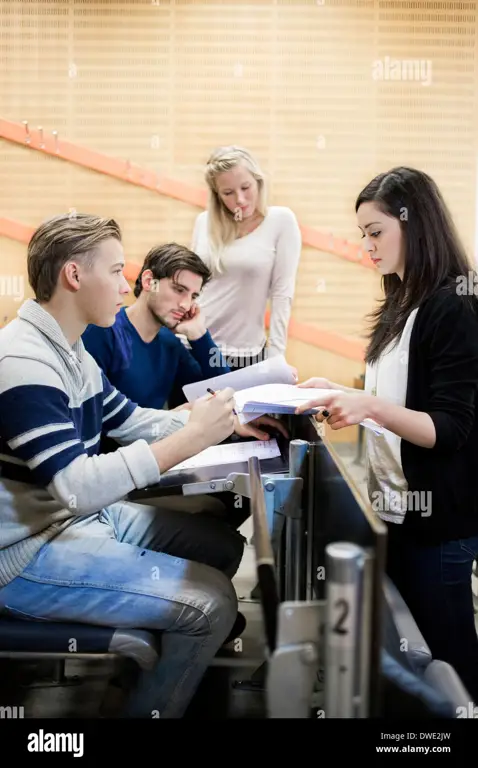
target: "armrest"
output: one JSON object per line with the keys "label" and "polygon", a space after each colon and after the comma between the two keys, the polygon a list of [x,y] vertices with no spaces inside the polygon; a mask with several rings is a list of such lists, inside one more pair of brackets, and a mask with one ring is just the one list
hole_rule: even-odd
{"label": "armrest", "polygon": [[432,654],[411,613],[397,588],[389,578],[385,576],[384,585],[384,594],[393,618],[394,623],[400,639],[400,650],[405,653],[412,668],[419,673],[423,673],[432,660]]}

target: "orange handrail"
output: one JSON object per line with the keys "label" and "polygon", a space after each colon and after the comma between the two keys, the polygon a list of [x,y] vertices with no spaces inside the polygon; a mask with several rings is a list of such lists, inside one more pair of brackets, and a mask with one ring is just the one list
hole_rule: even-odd
{"label": "orange handrail", "polygon": [[[362,362],[364,355],[364,346],[359,340],[351,339],[323,329],[303,323],[291,318],[289,325],[289,336],[295,339],[352,360]],[[30,241],[34,229],[11,219],[0,217],[0,235],[26,244]],[[141,266],[134,262],[127,262],[124,271],[126,279],[130,282],[134,282],[138,276]],[[268,311],[265,318],[266,326],[269,327],[270,314]]]}
{"label": "orange handrail", "polygon": [[[204,189],[172,179],[161,176],[153,171],[139,166],[122,159],[109,156],[59,138],[55,135],[44,134],[42,129],[29,129],[27,124],[17,123],[0,118],[0,137],[27,147],[135,185],[204,209],[207,204],[207,193]],[[331,254],[371,269],[375,268],[368,255],[359,245],[305,225],[300,225],[303,244]]]}
{"label": "orange handrail", "polygon": [[[288,329],[288,336],[290,338],[333,353],[351,360],[363,363],[365,354],[366,345],[357,338],[343,336],[334,332],[290,318]],[[267,310],[265,318],[266,327],[269,327],[270,317],[270,312]]]}

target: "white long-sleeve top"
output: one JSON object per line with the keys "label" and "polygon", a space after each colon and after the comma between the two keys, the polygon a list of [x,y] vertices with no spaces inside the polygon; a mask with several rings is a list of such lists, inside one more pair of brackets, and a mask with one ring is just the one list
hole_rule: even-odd
{"label": "white long-sleeve top", "polygon": [[[226,355],[256,356],[260,353],[266,341],[264,318],[269,298],[271,311],[268,356],[285,355],[288,326],[302,244],[300,229],[295,215],[288,207],[270,206],[264,219],[254,231],[237,239],[225,248],[221,258],[222,273],[213,277],[203,290],[198,302],[204,314],[207,327],[216,343]],[[196,218],[191,248],[211,268],[208,232],[208,212],[204,211]]]}

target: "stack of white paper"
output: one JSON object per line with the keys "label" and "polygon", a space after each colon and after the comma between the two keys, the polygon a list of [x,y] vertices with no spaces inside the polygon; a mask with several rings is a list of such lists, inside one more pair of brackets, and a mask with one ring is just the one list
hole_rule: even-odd
{"label": "stack of white paper", "polygon": [[279,457],[281,453],[275,438],[265,441],[251,441],[212,446],[204,450],[195,456],[171,468],[171,470],[184,470],[210,466],[216,466],[243,462],[247,462],[250,457],[256,457],[260,460],[264,460]]}
{"label": "stack of white paper", "polygon": [[[217,391],[230,387],[237,392],[260,385],[271,384],[295,384],[295,379],[292,367],[288,364],[283,356],[278,355],[262,362],[233,371],[229,373],[198,382],[191,383],[183,387],[184,394],[189,403],[200,397],[207,395],[207,388]],[[240,423],[246,423],[262,415],[256,412],[252,414],[243,414],[239,417]]]}
{"label": "stack of white paper", "polygon": [[284,412],[288,413],[293,412],[297,406],[322,397],[327,398],[338,390],[317,388],[301,388],[293,385],[283,384],[267,384],[249,388],[236,393],[235,398],[237,412],[251,412],[266,408],[266,412],[271,412],[270,408],[276,408],[284,407]]}

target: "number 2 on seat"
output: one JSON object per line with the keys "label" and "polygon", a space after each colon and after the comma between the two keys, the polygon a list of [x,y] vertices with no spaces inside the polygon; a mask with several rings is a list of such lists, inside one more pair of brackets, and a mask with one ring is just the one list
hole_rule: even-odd
{"label": "number 2 on seat", "polygon": [[328,642],[330,646],[347,649],[352,649],[356,647],[358,641],[357,624],[358,597],[355,586],[350,584],[329,583],[327,591],[327,613],[329,622],[328,633]]}

